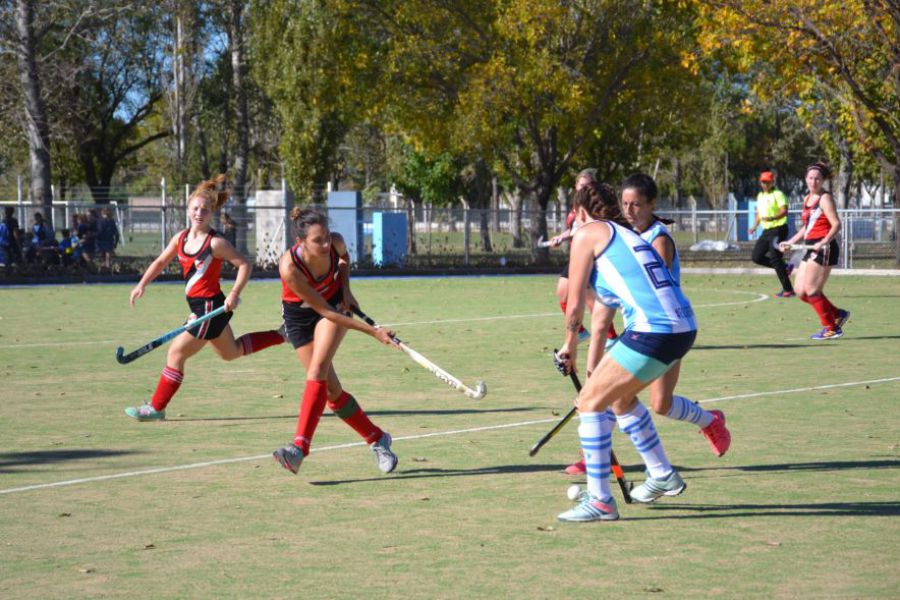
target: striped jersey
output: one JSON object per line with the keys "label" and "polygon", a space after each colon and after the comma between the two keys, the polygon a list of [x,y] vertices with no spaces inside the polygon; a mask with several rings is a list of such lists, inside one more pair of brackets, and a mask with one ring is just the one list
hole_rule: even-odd
{"label": "striped jersey", "polygon": [[[295,244],[290,250],[290,254],[293,264],[302,274],[310,285],[328,302],[342,287],[339,270],[339,256],[332,242],[330,249],[330,260],[328,272],[319,277],[315,277],[302,259],[299,244]],[[303,300],[294,293],[282,278],[282,300],[286,302],[298,303],[302,304]]]}
{"label": "striped jersey", "polygon": [[668,238],[672,241],[674,251],[671,272],[676,284],[680,286],[680,265],[677,248],[669,231],[662,221],[656,219],[648,229],[640,233],[640,237],[644,239],[650,246],[656,238],[660,236],[664,236]]}
{"label": "striped jersey", "polygon": [[622,309],[626,329],[651,333],[683,333],[697,330],[697,326],[691,304],[657,252],[634,231],[607,221],[598,221],[599,225],[609,227],[612,235],[609,244],[595,260],[590,282],[600,301],[607,306]]}
{"label": "striped jersey", "polygon": [[186,296],[190,298],[212,298],[221,292],[220,279],[222,260],[213,256],[211,242],[218,233],[214,229],[210,230],[198,251],[192,254],[186,252],[185,247],[188,234],[190,230],[186,229],[180,235],[177,246],[178,258],[183,270],[183,276],[186,282],[185,289]]}
{"label": "striped jersey", "polygon": [[829,232],[831,228],[831,224],[824,212],[820,207],[821,195],[817,197],[814,203],[809,204],[810,194],[804,200],[803,208],[801,216],[803,224],[806,228],[804,238],[807,239],[818,240],[824,238]]}

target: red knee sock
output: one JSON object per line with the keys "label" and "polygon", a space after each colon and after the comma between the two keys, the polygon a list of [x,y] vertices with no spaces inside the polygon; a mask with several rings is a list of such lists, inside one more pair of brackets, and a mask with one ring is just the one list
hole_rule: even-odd
{"label": "red knee sock", "polygon": [[293,443],[303,451],[304,456],[309,454],[311,442],[317,426],[327,401],[327,380],[307,380],[302,398],[295,438]]}
{"label": "red knee sock", "polygon": [[248,333],[241,336],[236,341],[242,345],[244,356],[263,350],[271,346],[284,343],[284,339],[278,331],[272,330],[268,331],[264,331]]}
{"label": "red knee sock", "polygon": [[[559,301],[559,304],[561,308],[563,313],[566,314],[567,312],[567,301]],[[580,326],[579,333],[586,331],[586,330],[583,326]]]}
{"label": "red knee sock", "polygon": [[376,442],[382,437],[383,431],[372,423],[364,411],[359,406],[354,397],[344,390],[339,397],[334,401],[328,400],[328,407],[339,417],[352,428],[369,444]]}
{"label": "red knee sock", "polygon": [[164,410],[179,388],[183,380],[183,373],[177,369],[166,366],[162,372],[156,389],[151,400],[151,404],[156,411],[160,411]]}
{"label": "red knee sock", "polygon": [[829,301],[823,293],[818,293],[801,298],[806,302],[810,304],[819,316],[821,324],[826,327],[834,328],[836,325],[836,320],[838,316],[838,309]]}

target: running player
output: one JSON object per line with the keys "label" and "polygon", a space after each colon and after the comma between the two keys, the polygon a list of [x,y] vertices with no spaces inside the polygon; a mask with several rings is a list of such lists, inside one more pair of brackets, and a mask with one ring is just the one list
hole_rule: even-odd
{"label": "running player", "polygon": [[830,169],[822,163],[816,163],[807,167],[805,179],[809,193],[804,199],[802,214],[802,228],[789,240],[781,244],[785,249],[802,239],[804,244],[814,246],[804,254],[796,276],[795,292],[801,300],[811,305],[820,318],[823,329],[810,337],[815,340],[839,339],[843,334],[842,328],[849,318],[849,311],[835,307],[822,292],[833,266],[838,263],[839,249],[836,238],[841,229],[841,222],[831,195],[824,187],[825,181],[831,177]]}
{"label": "running player", "polygon": [[[658,189],[652,177],[638,172],[628,177],[623,184],[621,195],[623,214],[629,225],[648,243],[655,249],[665,263],[676,285],[680,286],[680,266],[676,246],[665,224],[654,214]],[[720,410],[706,411],[697,404],[682,396],[672,395],[679,378],[681,360],[674,362],[671,368],[649,385],[650,403],[655,413],[674,420],[690,422],[696,424],[709,443],[714,454],[720,458],[730,447],[731,437],[725,423],[725,416]]]}
{"label": "running player", "polygon": [[583,225],[573,238],[570,259],[570,286],[565,341],[559,353],[567,369],[574,369],[577,363],[578,329],[584,310],[583,294],[576,293],[590,283],[598,298],[592,318],[597,318],[596,331],[602,331],[611,323],[617,308],[623,308],[626,332],[607,354],[601,344],[591,344],[587,368],[589,374],[577,401],[581,422],[578,429],[587,466],[587,488],[574,508],[559,515],[559,520],[577,522],[618,519],[619,515],[609,484],[612,423],[607,410],[612,407],[621,430],[628,434],[645,463],[649,477],[630,494],[636,502],[652,502],[664,495],[673,496],[682,493],[686,485],[669,463],[649,413],[635,396],[662,375],[688,352],[696,336],[696,324],[691,306],[658,253],[636,233],[622,224],[602,218],[619,211],[618,200],[612,188],[604,184],[589,184],[575,195],[575,206]]}
{"label": "running player", "polygon": [[[250,263],[211,226],[213,216],[229,197],[229,191],[222,189],[226,176],[220,175],[215,179],[202,182],[189,197],[187,209],[191,225],[172,239],[164,250],[151,264],[130,294],[130,303],[133,308],[136,300],[143,296],[146,286],[158,276],[176,256],[182,267],[187,301],[191,311],[189,321],[225,305],[226,312],[182,333],[174,339],[169,347],[166,362],[156,389],[149,403],[124,409],[127,415],[140,421],[161,420],[165,418],[165,409],[182,384],[186,360],[199,352],[209,342],[219,356],[228,361],[283,343],[285,339],[280,331],[271,330],[246,334],[236,340],[229,322],[239,302],[239,296],[249,279],[252,269]],[[237,268],[235,282],[226,298],[220,287],[220,274],[223,260]]]}
{"label": "running player", "polygon": [[291,444],[274,452],[273,456],[284,468],[296,474],[309,452],[315,430],[326,405],[359,434],[369,444],[381,472],[388,473],[395,469],[399,458],[391,451],[392,437],[371,422],[354,397],[342,388],[332,362],[347,329],[354,329],[371,335],[386,345],[396,345],[391,331],[371,326],[343,314],[351,307],[358,305],[350,290],[349,273],[349,258],[344,240],[339,234],[330,232],[327,217],[314,209],[295,207],[290,214],[296,239],[295,245],[280,258],[279,267],[282,283],[282,311],[286,333],[306,371],[306,383],[302,398],[295,437]]}

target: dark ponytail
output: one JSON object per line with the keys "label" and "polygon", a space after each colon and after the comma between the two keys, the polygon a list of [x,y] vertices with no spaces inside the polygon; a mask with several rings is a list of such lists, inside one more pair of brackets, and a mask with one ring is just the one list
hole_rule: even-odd
{"label": "dark ponytail", "polygon": [[293,229],[294,236],[302,240],[306,239],[309,227],[316,224],[321,226],[327,230],[329,226],[328,223],[328,217],[317,209],[305,207],[296,206],[291,210],[290,217]]}

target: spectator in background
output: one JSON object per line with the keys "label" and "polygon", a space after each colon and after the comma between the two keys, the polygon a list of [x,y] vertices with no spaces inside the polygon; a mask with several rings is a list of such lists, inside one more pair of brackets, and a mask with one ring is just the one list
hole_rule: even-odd
{"label": "spectator in background", "polygon": [[222,235],[232,246],[236,247],[236,237],[237,225],[235,220],[227,213],[222,213],[221,219],[222,225]]}
{"label": "spectator in background", "polygon": [[756,197],[756,218],[748,233],[753,234],[761,223],[764,230],[757,240],[752,252],[752,261],[761,266],[774,269],[783,289],[774,295],[777,298],[790,298],[796,296],[794,291],[779,243],[787,239],[789,235],[787,220],[788,209],[786,196],[775,185],[774,175],[770,170],[760,173],[759,182],[762,190]]}
{"label": "spectator in background", "polygon": [[88,234],[88,227],[86,215],[82,214],[74,214],[71,233],[79,239],[79,245],[80,255],[83,260],[90,263],[93,257],[93,252],[87,250]]}
{"label": "spectator in background", "polygon": [[[29,262],[34,262],[39,255],[52,254],[56,253],[56,245],[55,238],[49,226],[44,220],[42,213],[36,212],[33,217],[34,222],[31,228],[31,245],[28,250],[26,257]],[[52,251],[47,252],[48,248]]]}
{"label": "spectator in background", "polygon": [[109,208],[104,208],[97,223],[96,243],[95,250],[98,256],[103,262],[103,266],[107,269],[111,269],[112,259],[115,247],[120,243],[120,236],[118,228]]}
{"label": "spectator in background", "polygon": [[10,242],[10,233],[5,223],[6,222],[0,222],[0,267],[4,267],[10,263],[8,250]]}
{"label": "spectator in background", "polygon": [[20,225],[14,214],[15,209],[11,206],[4,207],[4,218],[3,223],[6,227],[8,234],[8,243],[6,248],[8,264],[16,264],[22,262]]}
{"label": "spectator in background", "polygon": [[[74,261],[74,247],[72,242],[73,236],[71,236],[69,229],[62,229],[61,234],[61,238],[58,244],[58,248],[60,260],[63,266],[71,266]],[[77,236],[75,238],[76,243],[77,245]]]}
{"label": "spectator in background", "polygon": [[81,239],[82,251],[86,261],[90,263],[97,255],[96,241],[98,230],[99,214],[97,209],[91,209],[86,215],[82,215],[82,221],[84,225],[83,232]]}

